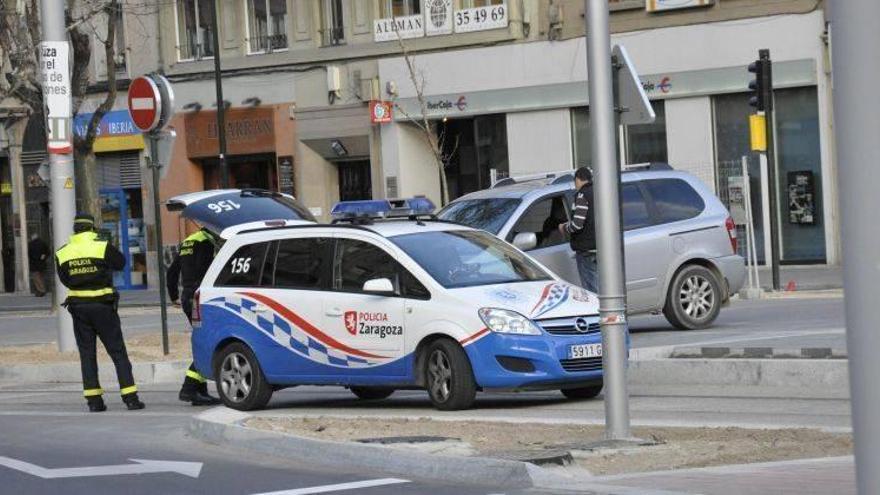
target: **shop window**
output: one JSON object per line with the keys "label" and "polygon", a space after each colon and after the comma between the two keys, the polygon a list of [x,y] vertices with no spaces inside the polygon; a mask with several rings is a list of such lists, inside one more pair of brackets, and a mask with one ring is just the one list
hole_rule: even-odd
{"label": "shop window", "polygon": [[382,17],[385,18],[399,17],[417,15],[421,13],[421,0],[384,0],[382,3]]}
{"label": "shop window", "polygon": [[343,6],[344,2],[341,0],[323,0],[322,9],[323,34],[322,39],[325,46],[341,45],[345,43],[344,21]]}
{"label": "shop window", "polygon": [[632,164],[654,162],[668,162],[666,134],[665,111],[665,103],[661,100],[651,101],[656,117],[652,124],[642,124],[626,126],[627,163]]}
{"label": "shop window", "polygon": [[492,185],[492,180],[507,177],[509,172],[506,125],[506,116],[503,114],[478,116],[474,118],[450,119],[437,127],[438,136],[446,162],[445,170],[447,178],[450,199],[454,199],[467,193],[487,188]]}
{"label": "shop window", "polygon": [[287,26],[287,9],[286,0],[245,0],[248,20],[247,25],[248,45],[249,53],[253,54],[284,50],[288,49]]}
{"label": "shop window", "polygon": [[571,108],[573,154],[574,162],[574,168],[591,165],[591,142],[590,117],[588,107]]}
{"label": "shop window", "polygon": [[213,57],[214,35],[214,17],[215,7],[210,0],[176,0],[176,11],[178,54],[178,59],[182,61],[189,60],[194,60]]}

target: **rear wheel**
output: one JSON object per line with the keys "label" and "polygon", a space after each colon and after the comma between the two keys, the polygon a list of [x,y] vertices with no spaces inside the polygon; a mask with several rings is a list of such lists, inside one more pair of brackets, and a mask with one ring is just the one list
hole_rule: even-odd
{"label": "rear wheel", "polygon": [[708,327],[718,316],[722,302],[721,286],[716,275],[711,270],[699,265],[688,265],[681,269],[674,278],[669,290],[663,312],[667,320],[675,327],[683,330],[700,329]]}
{"label": "rear wheel", "polygon": [[375,387],[353,386],[349,389],[354,395],[363,400],[379,400],[387,398],[395,392],[395,389],[386,387]]}
{"label": "rear wheel", "polygon": [[217,379],[217,390],[224,405],[231,408],[244,411],[264,408],[272,396],[273,388],[266,380],[256,358],[250,348],[239,341],[226,346],[219,352],[215,361],[215,367],[214,374]]}
{"label": "rear wheel", "polygon": [[470,362],[463,348],[457,343],[447,339],[441,339],[430,344],[425,351],[426,355],[425,364],[425,382],[431,401],[436,408],[442,410],[458,410],[471,408],[474,402],[476,394],[476,384]]}
{"label": "rear wheel", "polygon": [[561,389],[562,394],[567,398],[573,400],[581,400],[592,399],[599,395],[599,394],[603,388],[603,382],[601,380],[596,384],[575,388]]}

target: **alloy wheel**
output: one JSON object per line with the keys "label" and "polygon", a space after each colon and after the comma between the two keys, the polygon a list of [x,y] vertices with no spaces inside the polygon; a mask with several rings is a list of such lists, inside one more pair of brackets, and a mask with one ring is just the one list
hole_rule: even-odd
{"label": "alloy wheel", "polygon": [[220,386],[225,396],[231,401],[235,403],[239,403],[245,400],[250,394],[253,384],[254,377],[251,365],[245,356],[239,352],[235,352],[230,354],[223,360],[220,371]]}
{"label": "alloy wheel", "polygon": [[446,402],[449,398],[452,392],[452,369],[447,355],[442,350],[438,349],[431,354],[428,364],[429,384],[431,392],[437,401],[442,402]]}
{"label": "alloy wheel", "polygon": [[682,310],[692,319],[699,320],[707,316],[712,310],[715,304],[715,294],[711,284],[707,279],[700,275],[694,274],[685,279],[681,286],[679,297]]}

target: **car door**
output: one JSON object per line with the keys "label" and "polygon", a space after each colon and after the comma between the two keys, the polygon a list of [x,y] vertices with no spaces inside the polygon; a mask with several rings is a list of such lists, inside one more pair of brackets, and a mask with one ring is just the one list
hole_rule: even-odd
{"label": "car door", "polygon": [[637,313],[656,309],[662,270],[666,269],[665,260],[669,258],[665,254],[668,249],[668,233],[657,221],[647,195],[639,182],[634,181],[621,184],[621,206],[624,234],[627,289],[627,305],[629,313]]}
{"label": "car door", "polygon": [[562,278],[577,285],[581,285],[574,258],[574,254],[565,235],[559,231],[558,225],[568,222],[569,218],[568,199],[564,192],[543,196],[532,203],[517,220],[508,235],[507,242],[512,242],[518,233],[534,233],[538,242],[535,247],[527,251],[529,255],[536,259]]}
{"label": "car door", "polygon": [[[401,291],[403,269],[392,253],[393,249],[366,235],[344,233],[336,235],[332,273],[333,273],[332,292],[324,301],[324,327],[329,336],[344,343],[365,356],[368,362],[381,365],[384,375],[402,375],[407,371],[399,359],[403,356],[405,337],[405,300]],[[365,282],[377,279],[389,279],[395,289],[395,294],[382,294],[368,293],[363,290]]]}
{"label": "car door", "polygon": [[314,234],[282,239],[274,243],[267,257],[259,290],[255,290],[247,296],[256,304],[249,309],[261,317],[254,320],[258,330],[266,336],[266,348],[257,356],[266,373],[288,376],[293,381],[297,377],[333,375],[336,369],[329,365],[335,343],[328,338],[323,327],[323,303],[330,293],[333,240],[331,235]]}

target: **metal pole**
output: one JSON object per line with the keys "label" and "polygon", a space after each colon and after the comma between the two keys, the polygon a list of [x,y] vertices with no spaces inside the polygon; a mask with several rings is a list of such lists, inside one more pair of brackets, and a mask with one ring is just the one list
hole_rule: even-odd
{"label": "metal pole", "polygon": [[213,34],[212,38],[214,59],[214,72],[216,91],[217,121],[219,164],[221,179],[221,188],[229,188],[229,171],[228,164],[226,160],[226,146],[225,107],[223,93],[220,55],[219,34],[217,1],[213,3]]}
{"label": "metal pole", "polygon": [[865,495],[880,493],[880,405],[880,387],[876,386],[880,373],[880,335],[875,326],[880,319],[880,307],[877,303],[877,295],[880,291],[880,231],[876,227],[876,217],[880,207],[880,176],[870,164],[871,157],[880,156],[880,117],[876,103],[876,81],[880,79],[880,59],[876,55],[876,47],[880,45],[880,31],[876,27],[876,19],[880,18],[880,3],[875,0],[850,0],[843,2],[830,2],[832,37],[834,125],[835,130],[842,224],[847,341],[852,407],[852,419],[858,493]]}
{"label": "metal pole", "polygon": [[[767,146],[766,152],[768,167],[770,220],[771,252],[771,265],[772,285],[773,291],[779,291],[781,287],[780,276],[780,253],[781,247],[779,231],[779,216],[777,195],[779,190],[779,183],[775,147],[774,132],[775,128],[774,113],[774,101],[772,77],[772,63],[767,63],[766,76],[765,118]],[[761,49],[758,54],[760,59],[770,60],[770,49]]]}
{"label": "metal pole", "polygon": [[[74,167],[72,149],[65,153],[54,152],[50,149],[49,157],[50,175],[50,187],[52,211],[53,244],[56,251],[65,244],[72,233],[73,223],[76,209],[75,194],[73,187]],[[68,62],[69,46],[64,17],[66,3],[62,0],[40,0],[41,24],[43,42],[62,43],[64,53],[63,64]],[[62,353],[76,350],[72,321],[67,311],[61,309],[59,304],[66,299],[67,289],[56,275],[53,309],[58,317],[58,348]],[[63,72],[66,86],[67,110],[62,120],[53,117],[53,108],[45,105],[48,110],[46,128],[57,130],[54,134],[55,138],[70,140],[72,125],[70,113],[70,76],[68,66],[50,68],[53,73]],[[54,85],[51,81],[43,81],[45,101],[49,92],[44,89]],[[49,70],[41,65],[44,74],[49,74]],[[56,91],[53,99],[59,97]]]}
{"label": "metal pole", "polygon": [[616,121],[613,97],[608,0],[585,0],[590,118],[592,130],[591,142],[595,192],[600,315],[602,333],[606,424],[606,438],[618,440],[631,438],[626,372],[626,302],[622,237],[620,225],[619,192],[620,171],[616,151]]}
{"label": "metal pole", "polygon": [[155,221],[155,238],[157,258],[157,265],[159,280],[160,308],[163,355],[169,355],[169,344],[167,314],[166,277],[163,253],[163,240],[161,214],[161,207],[159,190],[160,178],[160,169],[161,165],[158,158],[158,137],[156,133],[149,133],[150,149],[150,166],[152,170],[152,191]]}

